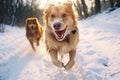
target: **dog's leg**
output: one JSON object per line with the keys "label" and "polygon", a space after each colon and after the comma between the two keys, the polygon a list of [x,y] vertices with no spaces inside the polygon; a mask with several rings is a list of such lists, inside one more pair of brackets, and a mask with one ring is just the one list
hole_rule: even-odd
{"label": "dog's leg", "polygon": [[62,66],[63,68],[64,64],[58,60],[58,55],[57,51],[56,51],[52,49],[51,51],[50,49],[50,54],[53,64],[61,68]]}
{"label": "dog's leg", "polygon": [[72,68],[75,63],[75,60],[76,50],[73,50],[69,52],[69,56],[70,60],[68,62],[65,66],[65,69],[68,70]]}
{"label": "dog's leg", "polygon": [[40,38],[38,38],[37,41],[37,46],[39,46],[39,42]]}
{"label": "dog's leg", "polygon": [[29,41],[30,43],[34,51],[35,51],[35,48],[32,41],[30,39]]}

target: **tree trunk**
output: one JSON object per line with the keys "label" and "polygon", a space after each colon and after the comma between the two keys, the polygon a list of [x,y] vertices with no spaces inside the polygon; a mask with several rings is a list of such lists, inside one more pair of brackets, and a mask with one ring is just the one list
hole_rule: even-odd
{"label": "tree trunk", "polygon": [[80,19],[83,17],[82,12],[82,7],[79,0],[77,0],[76,4],[74,4],[77,11],[78,15]]}
{"label": "tree trunk", "polygon": [[120,7],[120,0],[116,0],[117,3],[115,7]]}
{"label": "tree trunk", "polygon": [[100,12],[101,12],[101,5],[100,0],[95,0],[95,12],[96,14]]}
{"label": "tree trunk", "polygon": [[114,6],[114,1],[112,0],[110,0],[110,7],[113,8]]}
{"label": "tree trunk", "polygon": [[81,7],[83,7],[84,17],[87,18],[88,16],[88,9],[86,4],[84,0],[81,0],[81,2],[83,6]]}
{"label": "tree trunk", "polygon": [[106,0],[102,0],[101,5],[101,10],[102,12],[106,10],[107,8],[107,1]]}

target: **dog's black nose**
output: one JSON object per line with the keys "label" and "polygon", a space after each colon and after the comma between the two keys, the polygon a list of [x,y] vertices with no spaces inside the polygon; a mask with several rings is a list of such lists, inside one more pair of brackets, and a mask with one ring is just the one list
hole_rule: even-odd
{"label": "dog's black nose", "polygon": [[61,28],[61,23],[56,23],[53,25],[54,29],[59,30],[60,26]]}
{"label": "dog's black nose", "polygon": [[34,26],[31,26],[32,29],[34,29]]}

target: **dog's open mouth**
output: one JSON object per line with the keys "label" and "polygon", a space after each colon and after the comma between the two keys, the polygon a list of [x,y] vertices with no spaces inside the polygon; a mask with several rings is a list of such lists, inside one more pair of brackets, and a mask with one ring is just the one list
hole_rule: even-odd
{"label": "dog's open mouth", "polygon": [[57,39],[61,40],[62,38],[63,40],[64,35],[66,31],[67,26],[64,30],[56,31],[55,31]]}

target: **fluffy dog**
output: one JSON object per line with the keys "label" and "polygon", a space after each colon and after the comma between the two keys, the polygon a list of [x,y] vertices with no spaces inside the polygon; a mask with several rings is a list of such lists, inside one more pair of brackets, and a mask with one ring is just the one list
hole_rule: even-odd
{"label": "fluffy dog", "polygon": [[[78,32],[76,17],[72,7],[72,3],[68,2],[69,3],[65,3],[60,5],[50,4],[46,10],[44,11],[45,27],[46,27],[45,30],[45,37],[47,49],[49,51],[53,64],[59,67],[63,67],[67,70],[71,69],[75,63],[76,47],[79,41],[79,30]],[[69,53],[69,60],[67,64],[66,65],[62,62],[59,60],[58,59],[58,54],[63,54],[65,53]]]}
{"label": "fluffy dog", "polygon": [[43,29],[39,22],[37,18],[27,18],[26,21],[26,36],[30,43],[34,51],[35,51],[34,42],[38,45],[36,46],[39,46],[39,42],[43,34]]}

